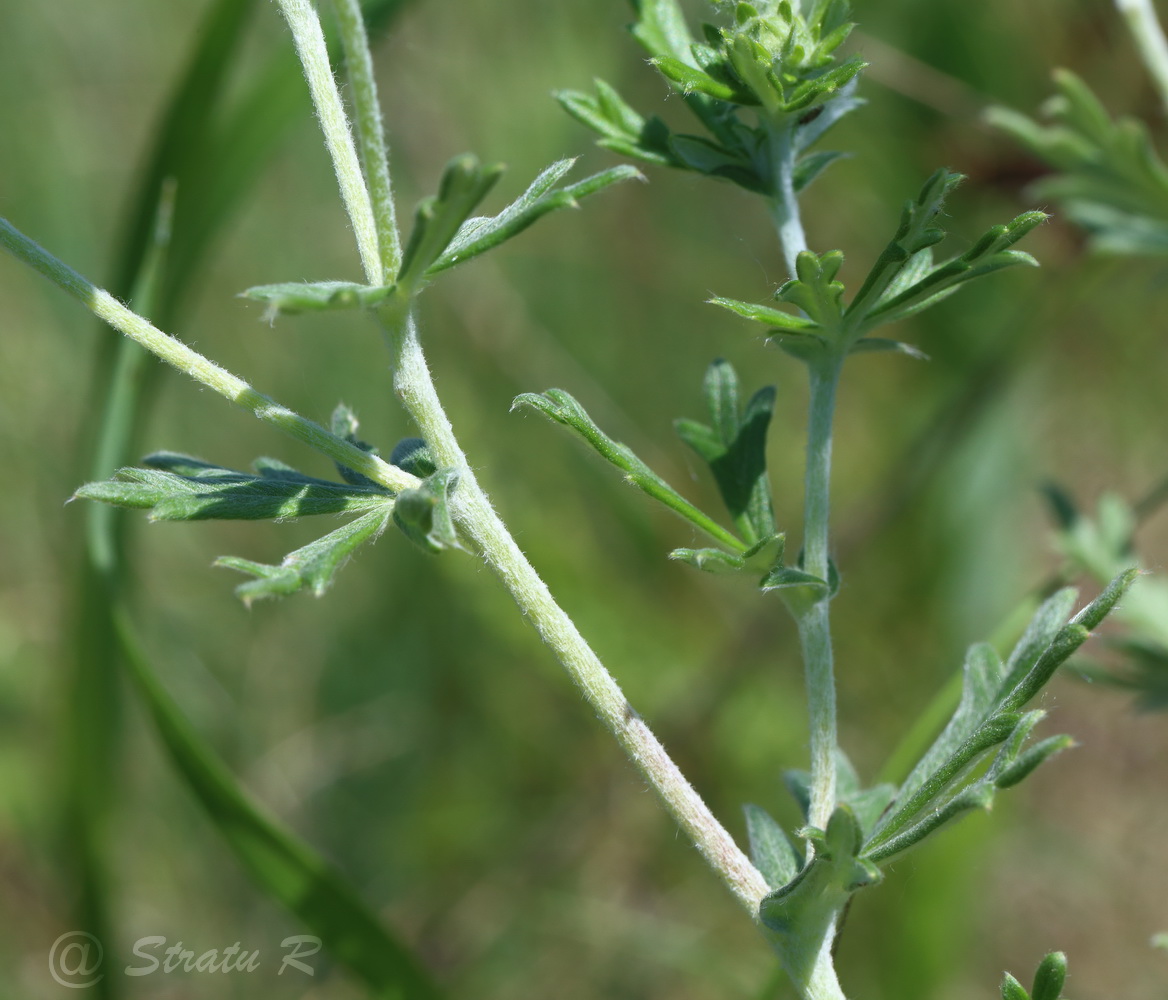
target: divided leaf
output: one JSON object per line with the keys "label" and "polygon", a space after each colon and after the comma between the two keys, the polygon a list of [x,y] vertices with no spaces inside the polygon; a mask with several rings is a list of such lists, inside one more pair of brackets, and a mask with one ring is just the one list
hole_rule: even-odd
{"label": "divided leaf", "polygon": [[149,510],[151,520],[256,519],[282,519],[328,513],[364,512],[385,507],[392,495],[379,486],[336,483],[307,476],[273,459],[257,459],[255,474],[220,467],[185,455],[165,452],[152,455],[143,460],[150,468],[122,468],[111,479],[82,485],[73,496],[95,500],[117,506]]}
{"label": "divided leaf", "polygon": [[241,297],[268,304],[264,314],[264,320],[273,321],[277,315],[294,315],[307,312],[362,308],[368,308],[380,304],[395,291],[395,286],[370,286],[344,281],[322,281],[309,283],[282,283],[252,287],[241,293]]}
{"label": "divided leaf", "polygon": [[766,435],[774,410],[775,392],[773,386],[761,389],[740,409],[737,373],[729,362],[719,359],[708,367],[704,381],[704,388],[711,426],[684,419],[675,420],[675,428],[680,437],[708,464],[723,500],[742,538],[750,544],[775,535],[776,529],[766,465]]}
{"label": "divided leaf", "polygon": [[318,598],[330,587],[339,569],[359,546],[378,537],[388,523],[392,512],[391,506],[387,504],[383,509],[372,511],[285,556],[278,567],[231,556],[220,557],[214,564],[249,574],[257,578],[236,587],[236,593],[248,606],[255,599],[286,596],[308,587]]}
{"label": "divided leaf", "polygon": [[579,200],[619,182],[632,179],[643,179],[639,171],[629,166],[620,166],[603,171],[576,183],[560,188],[554,186],[572,167],[576,160],[569,159],[556,162],[541,172],[522,195],[495,216],[470,218],[463,222],[443,250],[426,269],[426,277],[431,276],[490,250],[526,229],[543,216],[558,209],[578,207]]}
{"label": "divided leaf", "polygon": [[1033,185],[1033,197],[1059,201],[1070,218],[1091,234],[1093,248],[1108,253],[1162,255],[1168,253],[1168,168],[1156,153],[1144,124],[1130,117],[1113,119],[1087,85],[1070,71],[1058,70],[1053,74],[1058,93],[1043,105],[1043,113],[1052,123],[1045,126],[1019,113],[1002,108],[991,109],[986,116],[991,124],[1007,132],[1058,171]]}
{"label": "divided leaf", "polygon": [[[595,424],[581,405],[568,393],[559,389],[550,389],[541,394],[525,393],[514,398],[512,410],[526,405],[576,432],[603,458],[624,472],[627,481],[672,510],[736,553],[743,554],[750,548],[685,499],[657,475],[626,446],[610,438]],[[693,550],[676,550],[686,553]]]}
{"label": "divided leaf", "polygon": [[[865,845],[864,857],[880,862],[909,848],[936,829],[972,808],[989,808],[997,790],[1017,784],[1045,760],[1074,743],[1066,736],[1054,736],[1026,748],[1027,738],[1044,713],[1035,711],[1019,714],[1023,706],[1033,698],[1111,610],[1136,577],[1134,569],[1117,576],[1099,597],[1082,609],[1070,622],[1066,620],[1075,596],[1074,590],[1059,591],[1039,608],[1005,665],[990,646],[980,643],[970,648],[965,664],[962,697],[952,719],[907,778]],[[1002,747],[981,773],[991,749]]]}

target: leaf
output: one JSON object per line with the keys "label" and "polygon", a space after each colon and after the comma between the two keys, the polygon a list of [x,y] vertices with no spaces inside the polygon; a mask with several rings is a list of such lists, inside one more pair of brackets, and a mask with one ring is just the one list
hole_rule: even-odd
{"label": "leaf", "polygon": [[986,113],[990,124],[1007,132],[1054,168],[1057,173],[1032,186],[1033,197],[1059,201],[1068,215],[1091,234],[1093,248],[1104,252],[1134,254],[1162,254],[1168,252],[1168,168],[1156,153],[1144,124],[1133,118],[1112,119],[1082,79],[1063,69],[1054,74],[1058,94],[1044,105],[1043,113],[1052,123],[1045,126],[1018,113],[997,107]]}
{"label": "leaf", "polygon": [[466,154],[453,158],[446,166],[436,196],[423,200],[416,210],[414,226],[404,250],[401,268],[396,281],[407,293],[412,293],[420,284],[427,273],[441,257],[471,213],[497,181],[504,168],[499,164],[484,166],[473,155]]}
{"label": "leaf", "polygon": [[361,308],[369,308],[381,303],[395,291],[395,286],[369,286],[345,281],[322,281],[309,283],[285,283],[257,286],[248,289],[240,295],[251,300],[267,303],[264,318],[271,321],[278,315],[293,315],[309,312]]}
{"label": "leaf", "polygon": [[775,391],[773,387],[763,388],[754,394],[740,413],[737,374],[729,362],[719,358],[708,367],[703,384],[711,425],[707,427],[694,421],[682,420],[675,422],[676,431],[710,467],[722,498],[743,539],[751,544],[776,533],[766,462],[766,436],[774,408]]}
{"label": "leaf", "polygon": [[779,938],[779,948],[789,966],[794,956],[803,955],[812,962],[832,924],[852,893],[865,886],[880,882],[882,875],[876,867],[859,856],[862,836],[858,823],[848,806],[838,805],[832,814],[825,832],[812,829],[805,832],[814,845],[814,858],[794,878],[761,900],[759,913],[763,924]]}
{"label": "leaf", "polygon": [[1045,956],[1036,973],[1031,991],[1031,1000],[1059,1000],[1065,981],[1067,973],[1067,962],[1065,954],[1061,952],[1054,952]]}
{"label": "leaf", "polygon": [[649,60],[681,93],[688,95],[696,92],[718,100],[743,105],[755,105],[759,103],[758,98],[749,90],[719,79],[681,59],[666,55],[661,55]]}
{"label": "leaf", "polygon": [[1001,987],[1001,992],[1002,1000],[1031,1000],[1026,991],[1016,979],[1009,972],[1005,973]]}
{"label": "leaf", "polygon": [[595,83],[598,95],[594,96],[581,92],[568,90],[555,92],[553,96],[570,115],[602,136],[599,145],[624,155],[657,165],[683,167],[670,147],[670,130],[661,119],[655,116],[646,120],[620,98],[616,91],[599,78]]}
{"label": "leaf", "polygon": [[449,499],[457,483],[458,471],[453,469],[441,469],[428,476],[419,487],[398,493],[393,511],[393,520],[407,537],[428,552],[436,553],[449,548],[462,548],[457,536],[449,506]]}
{"label": "leaf", "polygon": [[670,55],[682,61],[694,58],[691,53],[693,39],[687,27],[680,7],[676,0],[632,0],[637,19],[631,33],[652,56]]}
{"label": "leaf", "polygon": [[720,549],[710,548],[693,549],[687,548],[677,548],[668,553],[671,560],[683,562],[697,569],[720,574],[736,572],[744,568],[746,560],[740,555],[726,552]]}
{"label": "leaf", "polygon": [[[835,752],[836,770],[836,796],[838,802],[848,806],[852,811],[863,835],[869,832],[897,792],[895,785],[884,783],[864,788],[854,768],[844,751],[837,747]],[[783,781],[799,807],[805,821],[808,817],[810,806],[810,773],[802,770],[785,770],[783,774]]]}
{"label": "leaf", "polygon": [[847,158],[851,154],[835,151],[820,151],[800,158],[796,164],[792,178],[792,182],[796,195],[802,192],[832,164],[843,158]]}
{"label": "leaf", "polygon": [[698,527],[719,542],[736,552],[743,553],[750,547],[690,503],[655,473],[626,446],[610,438],[595,424],[581,405],[568,393],[559,389],[550,389],[541,394],[525,393],[516,397],[511,408],[530,407],[576,432],[604,459],[624,472],[626,480]]}
{"label": "leaf", "polygon": [[826,580],[792,567],[777,567],[764,577],[759,586],[764,592],[779,591],[785,602],[795,611],[800,611],[831,596],[831,588]]}
{"label": "leaf", "polygon": [[713,304],[729,310],[744,318],[757,321],[786,332],[799,334],[811,332],[820,329],[819,325],[813,320],[771,307],[722,297],[714,297],[707,300],[708,304]]}
{"label": "leaf", "polygon": [[154,468],[122,468],[109,480],[82,485],[73,496],[120,506],[150,510],[150,520],[255,519],[280,519],[328,513],[363,512],[384,507],[392,495],[382,488],[339,484],[306,476],[289,467],[265,462],[256,474],[235,471],[175,453],[156,453],[143,460]]}
{"label": "leaf", "polygon": [[744,809],[752,861],[764,877],[771,888],[776,889],[791,881],[802,866],[802,861],[794,845],[776,821],[761,807],[748,803]]}
{"label": "leaf", "polygon": [[[1068,736],[1051,737],[1025,750],[1025,743],[1041,712],[1019,714],[1019,710],[1037,694],[1057,669],[1082,643],[1127,590],[1136,576],[1134,570],[1121,575],[1065,625],[1075,592],[1061,590],[1039,608],[1004,667],[988,644],[972,646],[966,659],[962,697],[952,719],[912,772],[875,828],[864,849],[865,857],[880,862],[914,845],[938,827],[971,808],[988,808],[997,789],[1015,785],[1051,756],[1073,744]],[[999,743],[1003,747],[981,777],[967,777]]]}
{"label": "leaf", "polygon": [[390,463],[424,480],[436,471],[437,467],[429,447],[422,438],[411,437],[400,440],[395,446],[390,457]]}
{"label": "leaf", "polygon": [[573,166],[575,160],[560,160],[540,173],[523,194],[505,209],[493,217],[476,217],[464,221],[437,259],[426,270],[427,278],[490,250],[520,233],[546,214],[559,209],[578,207],[579,200],[616,183],[632,179],[644,179],[638,170],[630,166],[615,167],[558,190],[555,185]]}
{"label": "leaf", "polygon": [[[333,434],[349,442],[367,453],[378,455],[378,449],[360,439],[357,434],[359,424],[354,412],[346,404],[340,403],[335,407],[330,419],[330,428]],[[349,484],[376,489],[378,485],[374,481],[339,462],[334,462],[335,466],[340,476]]]}
{"label": "leaf", "polygon": [[875,337],[863,337],[850,346],[848,353],[853,354],[869,352],[884,352],[891,351],[901,353],[918,360],[929,360],[928,355],[912,345],[899,341]]}
{"label": "leaf", "polygon": [[330,587],[339,569],[359,546],[378,537],[388,523],[393,510],[388,503],[383,509],[372,511],[335,530],[286,556],[279,566],[266,565],[231,556],[220,557],[214,564],[250,574],[258,579],[237,586],[236,593],[248,606],[255,599],[286,596],[308,587],[318,598]]}
{"label": "leaf", "polygon": [[389,933],[342,875],[324,858],[251,801],[236,780],[190,724],[156,678],[123,613],[117,622],[128,669],[146,704],[165,751],[210,820],[247,873],[265,893],[285,907],[322,941],[332,957],[350,968],[378,996],[407,996],[421,1000],[436,1000],[439,993],[410,951]]}

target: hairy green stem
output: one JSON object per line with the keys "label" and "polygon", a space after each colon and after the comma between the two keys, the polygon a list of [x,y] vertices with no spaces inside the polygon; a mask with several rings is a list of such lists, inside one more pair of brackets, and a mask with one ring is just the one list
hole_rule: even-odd
{"label": "hairy green stem", "polygon": [[381,284],[382,266],[376,220],[338,88],[329,64],[327,48],[317,12],[309,0],[278,0],[282,12],[290,28],[334,168],[342,197],[353,228],[367,282]]}
{"label": "hairy green stem", "polygon": [[789,275],[794,278],[796,274],[796,259],[799,253],[808,248],[794,184],[794,174],[796,155],[793,143],[793,128],[787,123],[777,123],[768,130],[770,156],[772,171],[772,191],[770,201],[771,214],[776,228]]}
{"label": "hairy green stem", "polygon": [[1157,88],[1164,110],[1168,114],[1168,43],[1151,0],[1116,0],[1116,6],[1127,23],[1146,66]]}
{"label": "hairy green stem", "polygon": [[383,313],[395,358],[394,386],[430,448],[437,465],[460,470],[453,513],[461,529],[471,538],[545,643],[553,651],[596,714],[654,790],[677,823],[750,916],[757,921],[760,901],[770,890],[763,878],[690,784],[647,725],[628,702],[620,688],[524,555],[492,506],[465,457],[439,399],[418,339],[412,311],[387,309]]}
{"label": "hairy green stem", "polygon": [[254,389],[245,381],[215,364],[178,340],[163,332],[46,251],[4,219],[0,218],[0,244],[83,303],[98,317],[170,365],[291,436],[391,490],[398,491],[418,486],[417,478],[348,442]]}
{"label": "hairy green stem", "polygon": [[[836,705],[829,609],[830,599],[825,597],[798,616],[799,634],[803,652],[808,697],[811,749],[811,793],[809,819],[811,825],[824,829],[835,804]],[[822,368],[813,365],[810,369],[810,398],[804,511],[803,570],[826,581],[830,578],[829,544],[830,478],[833,417],[840,362],[836,361]]]}
{"label": "hairy green stem", "polygon": [[381,110],[377,95],[370,49],[359,0],[334,0],[357,129],[357,139],[372,204],[381,263],[380,283],[391,283],[400,269],[402,249],[398,229]]}

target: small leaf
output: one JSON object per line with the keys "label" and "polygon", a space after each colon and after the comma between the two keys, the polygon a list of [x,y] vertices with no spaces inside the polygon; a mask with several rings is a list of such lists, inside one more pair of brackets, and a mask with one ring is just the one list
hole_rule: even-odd
{"label": "small leaf", "polygon": [[836,151],[822,151],[801,157],[795,167],[792,179],[793,186],[796,194],[801,193],[833,163],[848,156],[850,154]]}
{"label": "small leaf", "polygon": [[236,593],[248,606],[256,599],[286,596],[308,587],[318,598],[330,587],[339,569],[359,546],[378,537],[388,523],[392,510],[387,504],[384,509],[371,512],[287,555],[279,566],[271,566],[231,556],[220,557],[215,564],[253,575],[256,579],[236,587]]}
{"label": "small leaf", "polygon": [[401,440],[395,445],[389,460],[391,464],[422,479],[428,478],[436,471],[437,467],[428,445],[422,438],[410,437]]}
{"label": "small leaf", "polygon": [[1032,1000],[1022,986],[1009,972],[1005,973],[1001,987],[1001,992],[1002,1000]]}
{"label": "small leaf", "polygon": [[715,78],[708,73],[672,56],[662,55],[649,60],[660,72],[684,94],[700,93],[719,100],[744,105],[754,105],[759,103],[757,97],[748,90]]}
{"label": "small leaf", "polygon": [[802,865],[802,861],[795,847],[777,822],[759,806],[748,804],[744,808],[752,860],[771,888],[776,889],[788,883],[795,877]]}
{"label": "small leaf", "polygon": [[905,354],[917,360],[929,360],[928,355],[912,345],[899,341],[875,337],[864,337],[850,346],[848,353],[853,354],[868,352],[894,351]]}
{"label": "small leaf", "polygon": [[449,506],[449,498],[457,483],[458,471],[453,469],[440,469],[425,479],[420,487],[399,492],[393,511],[393,520],[407,537],[428,552],[436,553],[449,548],[462,548],[457,536]]}
{"label": "small leaf", "polygon": [[427,273],[448,247],[467,218],[497,181],[504,168],[500,165],[483,166],[473,155],[465,154],[451,160],[444,171],[437,196],[423,200],[418,207],[412,232],[404,250],[401,268],[396,283],[408,292],[415,291]]}
{"label": "small leaf", "polygon": [[994,784],[1001,789],[1010,788],[1022,781],[1039,766],[1052,756],[1075,745],[1075,741],[1068,735],[1058,735],[1046,739],[1034,745],[1001,770],[994,779]]}
{"label": "small leaf", "polygon": [[686,500],[655,473],[626,446],[608,437],[592,420],[578,401],[565,391],[558,389],[550,389],[541,394],[526,393],[516,397],[512,404],[512,410],[525,406],[538,410],[551,419],[575,431],[603,458],[624,472],[628,481],[704,531],[718,542],[739,553],[746,551],[750,547]]}
{"label": "small leaf", "polygon": [[744,318],[757,321],[786,332],[795,333],[810,333],[819,329],[819,325],[810,319],[767,306],[720,297],[712,297],[707,302],[727,309]]}
{"label": "small leaf", "polygon": [[1059,1000],[1067,976],[1067,962],[1065,954],[1060,951],[1047,954],[1039,966],[1034,979],[1031,994],[1031,1000]]}
{"label": "small leaf", "polygon": [[328,513],[363,512],[384,507],[390,495],[385,489],[335,483],[308,477],[287,466],[267,460],[257,475],[215,466],[187,456],[170,453],[158,453],[143,460],[156,468],[123,468],[111,480],[83,485],[74,495],[118,506],[150,510],[151,520],[255,519],[282,519]]}
{"label": "small leaf", "polygon": [[742,556],[726,552],[720,549],[710,548],[695,549],[685,548],[673,549],[669,554],[669,559],[685,563],[697,569],[720,574],[736,572],[744,568],[745,560]]}
{"label": "small leaf", "polygon": [[[334,409],[330,422],[330,428],[333,434],[353,444],[361,450],[374,455],[379,454],[378,449],[360,439],[357,435],[359,424],[355,413],[345,404],[341,403]],[[335,462],[338,473],[346,482],[354,485],[377,488],[377,484],[372,480],[339,462]]]}
{"label": "small leaf", "polygon": [[830,596],[830,585],[821,578],[792,567],[777,567],[765,576],[759,586],[764,592],[781,591],[784,600],[796,608],[801,609],[824,600]]}
{"label": "small leaf", "polygon": [[545,215],[557,209],[578,207],[579,200],[616,183],[632,179],[644,179],[638,170],[630,166],[618,166],[594,175],[572,185],[557,189],[555,185],[572,167],[574,160],[563,160],[553,164],[540,173],[522,195],[494,217],[479,217],[465,220],[441,254],[425,271],[428,277],[482,254],[517,235]]}
{"label": "small leaf", "polygon": [[293,315],[310,312],[373,307],[381,303],[396,291],[396,286],[369,286],[345,281],[323,281],[308,283],[282,283],[252,287],[241,293],[241,297],[268,304],[263,317],[267,320],[272,320],[278,315]]}

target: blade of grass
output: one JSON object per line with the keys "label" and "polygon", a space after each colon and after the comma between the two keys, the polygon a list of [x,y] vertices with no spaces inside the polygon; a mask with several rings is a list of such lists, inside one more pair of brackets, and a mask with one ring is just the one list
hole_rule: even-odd
{"label": "blade of grass", "polygon": [[319,854],[253,803],[230,772],[202,740],[156,678],[124,609],[113,609],[116,631],[131,679],[147,707],[159,737],[171,761],[213,825],[258,886],[294,914],[322,942],[327,951],[381,997],[398,997],[413,1000],[436,1000],[441,994],[406,946],[389,933],[343,876]]}

